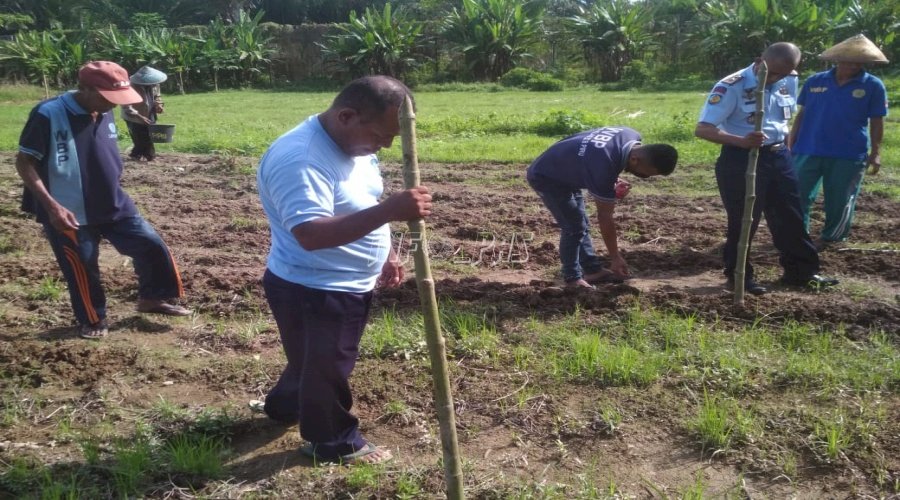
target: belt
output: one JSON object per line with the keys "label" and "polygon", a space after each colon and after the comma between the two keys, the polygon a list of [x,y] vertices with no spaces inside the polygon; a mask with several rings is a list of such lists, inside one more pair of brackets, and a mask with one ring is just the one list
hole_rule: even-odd
{"label": "belt", "polygon": [[788,148],[784,142],[780,142],[778,143],[760,146],[760,152],[779,152]]}

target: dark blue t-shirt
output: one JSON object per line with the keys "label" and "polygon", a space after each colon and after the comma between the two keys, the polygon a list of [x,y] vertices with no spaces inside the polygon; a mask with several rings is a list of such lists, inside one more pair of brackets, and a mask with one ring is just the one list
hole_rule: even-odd
{"label": "dark blue t-shirt", "polygon": [[576,134],[561,140],[551,146],[529,166],[527,173],[529,179],[542,178],[573,190],[586,189],[597,200],[615,203],[615,182],[625,167],[629,153],[634,145],[640,145],[641,135],[634,130],[626,127],[610,126],[596,129]]}
{"label": "dark blue t-shirt", "polygon": [[[80,224],[98,224],[110,222],[137,215],[137,210],[132,200],[120,186],[123,165],[116,142],[118,137],[113,112],[107,112],[94,118],[80,106],[74,98],[74,93],[70,92],[39,103],[31,112],[20,138],[18,151],[38,159],[40,166],[38,173],[51,195],[66,208],[76,213]],[[22,209],[35,215],[38,221],[44,223],[49,222],[44,208],[26,187],[23,197]],[[50,165],[59,164],[61,158],[74,153],[68,150],[72,142],[76,151],[78,168],[63,175],[51,172]],[[58,130],[54,138],[51,116],[62,116],[63,109],[68,120],[67,130]]]}
{"label": "dark blue t-shirt", "polygon": [[862,161],[867,157],[869,145],[868,127],[870,118],[885,117],[888,112],[885,86],[880,79],[864,71],[843,85],[838,85],[835,75],[837,70],[833,69],[828,71],[815,74],[806,81],[800,94],[799,102],[803,107],[803,115],[796,142],[792,149],[793,154]]}

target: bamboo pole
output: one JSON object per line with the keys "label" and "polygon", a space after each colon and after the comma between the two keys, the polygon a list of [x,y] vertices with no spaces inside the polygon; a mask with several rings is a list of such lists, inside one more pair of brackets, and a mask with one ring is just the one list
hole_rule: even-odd
{"label": "bamboo pole", "polygon": [[[738,246],[737,260],[734,275],[734,305],[743,306],[745,293],[745,272],[753,214],[753,209],[756,197],[756,172],[759,153],[759,147],[750,149],[745,177],[745,199],[741,231]],[[756,72],[757,84],[755,91],[756,107],[754,118],[754,132],[761,132],[764,113],[765,87],[768,74],[768,69],[765,61],[761,61]]]}
{"label": "bamboo pole", "polygon": [[[452,397],[447,364],[444,339],[441,332],[439,312],[427,249],[426,229],[423,219],[408,220],[409,229],[416,245],[414,249],[415,274],[424,318],[426,338],[433,378],[435,405],[439,422],[445,478],[448,498],[452,500],[464,499],[462,470],[456,431],[454,403]],[[404,184],[407,189],[420,186],[415,129],[415,115],[411,100],[408,96],[400,109],[399,117],[401,130]]]}

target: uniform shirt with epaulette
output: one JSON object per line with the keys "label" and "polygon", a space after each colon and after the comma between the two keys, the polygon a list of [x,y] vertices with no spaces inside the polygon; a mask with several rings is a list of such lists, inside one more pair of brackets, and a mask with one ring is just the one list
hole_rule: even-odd
{"label": "uniform shirt with epaulette", "polygon": [[[699,122],[711,124],[730,134],[743,137],[754,131],[754,121],[756,110],[756,101],[755,92],[757,81],[753,64],[746,68],[719,81],[714,87],[709,95],[700,115]],[[764,96],[764,117],[762,130],[767,137],[765,145],[777,144],[785,141],[789,132],[789,121],[797,109],[796,102],[798,83],[796,75],[791,75],[766,86]]]}

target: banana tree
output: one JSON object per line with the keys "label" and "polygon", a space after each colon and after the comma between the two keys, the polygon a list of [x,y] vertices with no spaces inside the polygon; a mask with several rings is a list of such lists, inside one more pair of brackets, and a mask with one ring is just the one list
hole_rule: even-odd
{"label": "banana tree", "polygon": [[900,55],[900,37],[896,36],[900,28],[900,0],[853,0],[848,7],[844,22],[837,27],[837,33],[832,41],[835,42],[860,33],[864,34],[884,50],[891,61]]}
{"label": "banana tree", "polygon": [[651,11],[643,5],[626,0],[608,0],[594,3],[587,7],[579,6],[579,13],[569,19],[570,28],[581,45],[586,58],[601,81],[617,81],[621,79],[623,69],[641,53],[654,47],[653,16]]}
{"label": "banana tree", "polygon": [[147,52],[148,48],[141,37],[135,34],[129,35],[120,31],[116,26],[111,25],[106,28],[95,31],[89,40],[89,54],[91,58],[114,61],[130,71],[134,71],[147,60]]}
{"label": "banana tree", "polygon": [[463,61],[471,75],[476,79],[494,81],[507,72],[523,59],[531,56],[529,51],[539,40],[543,32],[543,3],[534,1],[498,0],[462,0],[462,9],[453,9],[443,22],[441,29],[444,36],[462,55]]}
{"label": "banana tree", "polygon": [[50,78],[59,74],[63,59],[61,46],[65,41],[64,36],[48,31],[26,31],[18,34],[14,40],[0,42],[0,63],[12,69],[31,81],[42,85],[46,97],[50,97]]}
{"label": "banana tree", "polygon": [[215,39],[208,38],[199,50],[198,58],[203,68],[211,73],[215,92],[219,92],[219,73],[224,70],[234,71],[240,69],[237,64],[235,55],[230,51],[220,48]]}
{"label": "banana tree", "polygon": [[409,19],[402,10],[392,11],[391,4],[386,2],[382,11],[367,7],[362,16],[357,17],[356,11],[351,11],[349,23],[336,26],[340,33],[326,36],[324,43],[319,44],[326,59],[346,70],[354,77],[370,74],[384,74],[402,79],[405,73],[417,65],[417,61],[414,55],[419,47],[423,24]]}
{"label": "banana tree", "polygon": [[236,21],[230,25],[230,33],[240,70],[242,83],[250,83],[252,74],[261,74],[263,66],[270,63],[270,58],[274,51],[271,45],[271,37],[267,36],[259,26],[265,11],[259,11],[253,18],[246,12],[241,10]]}

